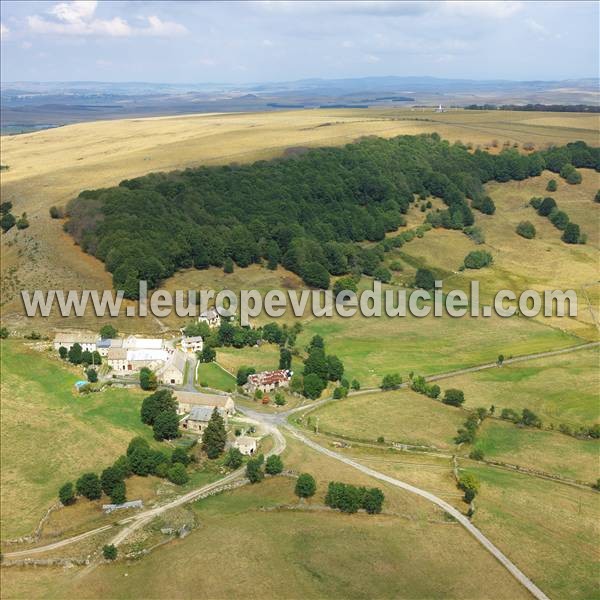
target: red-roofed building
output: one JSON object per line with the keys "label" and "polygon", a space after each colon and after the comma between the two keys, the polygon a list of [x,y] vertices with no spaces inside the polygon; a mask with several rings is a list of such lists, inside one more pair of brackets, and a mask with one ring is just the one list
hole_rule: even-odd
{"label": "red-roofed building", "polygon": [[288,387],[292,376],[294,372],[287,370],[278,370],[274,371],[266,371],[249,375],[247,382],[244,387],[247,392],[252,394],[257,390],[267,393],[284,387]]}

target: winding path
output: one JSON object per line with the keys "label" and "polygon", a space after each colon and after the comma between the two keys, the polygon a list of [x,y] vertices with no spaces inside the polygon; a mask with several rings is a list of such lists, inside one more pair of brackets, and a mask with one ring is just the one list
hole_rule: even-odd
{"label": "winding path", "polygon": [[539,600],[550,600],[543,591],[538,587],[505,555],[478,529],[474,526],[470,520],[455,508],[443,500],[431,493],[379,472],[338,453],[321,446],[300,433],[293,427],[286,424],[286,428],[292,436],[316,451],[348,465],[367,475],[414,494],[418,495],[440,507],[454,518],[486,548],[533,596]]}

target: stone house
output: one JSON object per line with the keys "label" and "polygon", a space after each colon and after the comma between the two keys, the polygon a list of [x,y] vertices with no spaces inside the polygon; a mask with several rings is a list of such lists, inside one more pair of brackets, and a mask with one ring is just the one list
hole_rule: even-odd
{"label": "stone house", "polygon": [[293,373],[292,371],[281,369],[283,370],[267,371],[249,375],[247,382],[244,386],[245,391],[252,394],[257,390],[268,393],[278,389],[288,387]]}
{"label": "stone house", "polygon": [[209,394],[197,392],[191,392],[176,390],[174,395],[178,402],[178,413],[181,414],[189,413],[196,406],[207,406],[212,408],[216,407],[223,410],[225,415],[229,417],[233,416],[235,412],[235,403],[230,395]]}
{"label": "stone house", "polygon": [[98,335],[88,334],[80,332],[60,332],[55,335],[53,343],[54,348],[57,352],[60,347],[65,347],[68,351],[76,343],[80,344],[83,351],[88,351],[93,352],[97,350]]}
{"label": "stone house", "polygon": [[215,308],[210,309],[201,313],[197,320],[200,322],[204,322],[208,324],[210,328],[216,328],[220,326],[221,322],[221,317]]}
{"label": "stone house", "polygon": [[235,438],[233,445],[236,448],[243,454],[249,456],[256,454],[258,438],[247,436],[240,436]]}
{"label": "stone house", "polygon": [[194,353],[203,351],[203,340],[202,336],[188,336],[183,335],[181,342],[181,347],[184,352]]}
{"label": "stone house", "polygon": [[[206,428],[210,420],[215,407],[209,406],[194,406],[188,415],[181,419],[180,424],[181,428],[187,431],[199,434],[202,434]],[[223,410],[217,407],[219,413],[227,424],[227,416]]]}
{"label": "stone house", "polygon": [[170,357],[164,365],[164,366],[157,371],[157,377],[159,382],[163,384],[180,385],[184,384],[184,379],[187,357],[185,353],[177,349]]}

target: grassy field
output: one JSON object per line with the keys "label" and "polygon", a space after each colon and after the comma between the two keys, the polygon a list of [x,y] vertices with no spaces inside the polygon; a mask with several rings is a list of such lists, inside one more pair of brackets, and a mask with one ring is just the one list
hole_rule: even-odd
{"label": "grassy field", "polygon": [[375,442],[382,435],[387,442],[397,442],[421,445],[430,445],[440,448],[449,449],[454,447],[453,438],[465,418],[464,412],[459,409],[435,402],[409,390],[395,391],[360,395],[340,401],[330,403],[310,413],[312,424],[318,419],[319,431]]}
{"label": "grassy field", "polygon": [[596,347],[578,352],[513,364],[507,364],[499,369],[493,369],[456,377],[451,379],[452,385],[465,391],[466,402],[465,406],[474,408],[481,405],[488,406],[495,405],[498,415],[502,408],[511,408],[519,411],[526,407],[538,414],[545,423],[566,423],[574,427],[591,424],[600,421],[600,408],[598,402],[600,349]]}
{"label": "grassy field", "polygon": [[[467,413],[463,410],[445,405],[408,390],[366,394],[330,403],[310,413],[312,427],[318,420],[319,432],[372,442],[382,435],[386,441],[430,446],[463,454],[471,452],[470,445],[458,450],[453,440],[457,430],[466,419]],[[479,429],[475,446],[483,451],[487,459],[495,460],[590,483],[595,481],[600,475],[598,460],[600,456],[600,442],[590,440],[581,440],[556,432],[518,427],[511,423],[494,419],[487,419]],[[455,386],[452,378],[442,385],[442,389]],[[477,406],[486,405],[477,399]]]}
{"label": "grassy field", "polygon": [[467,471],[472,472],[481,482],[481,492],[476,501],[477,510],[473,520],[474,524],[480,528],[528,574],[552,598],[576,599],[587,600],[599,597],[597,584],[599,572],[600,496],[596,492],[572,488],[551,482],[522,475],[478,466],[469,466]]}
{"label": "grassy field", "polygon": [[66,481],[75,479],[87,470],[98,470],[109,465],[123,452],[134,435],[151,436],[151,430],[139,421],[139,407],[144,394],[122,389],[113,389],[87,396],[78,396],[72,386],[82,375],[74,370],[18,341],[6,340],[1,342],[2,401],[1,408],[1,458],[2,538],[10,538],[30,533],[35,527],[46,509],[55,502],[58,488]]}
{"label": "grassy field", "polygon": [[200,363],[198,367],[198,372],[197,385],[225,391],[231,391],[235,390],[236,384],[235,378],[221,368],[215,363]]}
{"label": "grassy field", "polygon": [[[563,484],[469,462],[464,464],[464,470],[473,473],[481,481],[481,490],[475,502],[476,510],[473,522],[552,598],[570,598],[589,599],[598,597],[594,574],[598,573],[599,551],[597,541],[600,530],[600,496],[591,490],[574,488]],[[451,460],[422,454],[418,455],[355,447],[343,452],[355,457],[363,464],[434,493],[463,511],[466,507],[455,484]]]}
{"label": "grassy field", "polygon": [[[3,597],[52,597],[63,594],[91,597],[130,598],[169,595],[185,598],[192,589],[206,597],[237,597],[243,593],[252,597],[337,597],[341,588],[347,598],[424,598],[526,598],[526,592],[461,527],[447,520],[427,503],[400,490],[385,488],[387,514],[371,517],[363,514],[346,515],[318,510],[263,510],[283,504],[295,504],[292,479],[277,478],[198,502],[194,506],[202,528],[184,539],[162,547],[140,561],[123,562],[82,570],[43,569],[33,579],[29,570],[12,568],[3,570]],[[288,466],[315,473],[319,491],[307,506],[321,505],[327,481],[331,479],[372,484],[369,478],[291,440],[283,458]],[[205,564],[220,564],[227,556],[227,569],[206,569]],[[164,577],[164,564],[169,564],[170,577]]]}
{"label": "grassy field", "polygon": [[571,346],[582,341],[572,335],[522,318],[503,319],[499,317],[454,319],[450,317],[437,318],[430,316],[423,318],[409,316],[394,318],[359,318],[345,319],[338,317],[314,319],[305,324],[304,332],[299,337],[300,348],[306,344],[313,335],[318,334],[325,338],[327,352],[338,355],[344,361],[347,376],[358,379],[364,387],[378,385],[385,374],[398,372],[406,379],[410,372],[426,375],[446,372],[461,368],[495,361],[500,352],[506,356],[526,354]]}
{"label": "grassy field", "polygon": [[555,432],[526,428],[520,428],[510,423],[496,420],[487,420],[480,428],[475,446],[483,451],[486,458],[521,466],[589,483],[595,482],[600,476],[600,442],[596,440],[580,440]]}
{"label": "grassy field", "polygon": [[[84,254],[62,230],[60,221],[49,219],[48,208],[63,205],[84,189],[115,185],[121,180],[151,172],[209,164],[224,164],[276,157],[292,146],[341,145],[365,135],[389,136],[437,132],[444,138],[492,148],[492,141],[518,143],[533,142],[537,148],[579,139],[597,143],[598,116],[587,114],[552,115],[545,113],[482,111],[459,111],[441,114],[414,112],[404,109],[367,110],[325,109],[321,110],[234,114],[214,114],[93,122],[2,138],[2,163],[11,167],[2,176],[2,199],[14,201],[14,213],[27,212],[31,227],[23,232],[12,231],[2,237],[3,320],[19,330],[31,327],[23,318],[18,293],[19,289],[111,289],[110,276],[99,261]],[[153,319],[128,319],[122,316],[116,324],[124,331],[157,331],[160,325]],[[80,325],[98,329],[99,319],[88,314],[80,319]],[[38,328],[56,325],[61,319],[56,313],[46,321],[35,323]]]}

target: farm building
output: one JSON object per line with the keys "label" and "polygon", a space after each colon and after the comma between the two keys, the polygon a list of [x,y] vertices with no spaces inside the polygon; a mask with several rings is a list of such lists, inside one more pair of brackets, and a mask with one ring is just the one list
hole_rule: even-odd
{"label": "farm building", "polygon": [[97,350],[102,357],[107,357],[110,348],[122,348],[123,339],[117,338],[113,339],[107,338],[103,338],[98,340],[97,345]]}
{"label": "farm building", "polygon": [[284,387],[288,387],[293,373],[292,371],[281,369],[283,370],[267,371],[249,375],[247,382],[244,386],[245,390],[250,393],[253,393],[257,390],[267,393]]}
{"label": "farm building", "polygon": [[60,347],[65,347],[68,351],[76,342],[81,346],[83,351],[88,351],[93,352],[97,350],[97,345],[98,339],[97,335],[78,332],[64,332],[56,334],[53,343],[55,351],[58,351]]}
{"label": "farm building", "polygon": [[[200,405],[193,407],[189,414],[180,421],[181,428],[194,433],[202,434],[210,420],[215,407],[211,406],[204,406]],[[217,410],[226,422],[227,418],[224,409],[217,408]]]}
{"label": "farm building", "polygon": [[208,324],[210,328],[215,328],[220,326],[221,322],[221,318],[219,314],[216,309],[213,308],[201,313],[197,320],[200,322],[204,322]]}
{"label": "farm building", "polygon": [[182,414],[190,412],[196,406],[202,406],[217,407],[223,410],[227,417],[233,416],[235,412],[235,404],[230,395],[207,394],[203,393],[180,391],[178,390],[173,393],[178,402],[178,413]]}
{"label": "farm building", "polygon": [[184,381],[184,377],[187,358],[184,352],[177,350],[170,357],[164,365],[157,372],[158,381],[163,384],[182,385]]}
{"label": "farm building", "polygon": [[257,447],[257,438],[252,437],[248,436],[239,436],[234,440],[233,446],[238,449],[242,454],[250,456],[255,454]]}
{"label": "farm building", "polygon": [[181,347],[184,352],[194,353],[203,351],[203,338],[200,336],[188,336],[183,335],[181,342]]}

